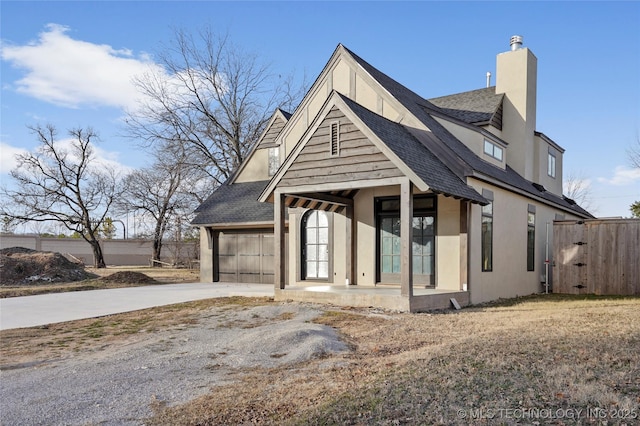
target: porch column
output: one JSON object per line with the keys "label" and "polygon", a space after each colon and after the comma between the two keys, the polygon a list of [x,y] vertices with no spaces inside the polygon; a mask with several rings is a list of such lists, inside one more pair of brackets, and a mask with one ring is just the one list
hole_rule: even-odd
{"label": "porch column", "polygon": [[200,248],[200,282],[216,282],[216,276],[217,266],[215,261],[218,255],[218,250],[214,246],[215,237],[213,229],[210,227],[201,227],[200,230],[201,241]]}
{"label": "porch column", "polygon": [[354,222],[354,207],[352,202],[351,204],[346,206],[347,229],[346,230],[346,244],[345,244],[347,253],[346,260],[346,278],[349,282],[350,285],[356,285],[356,262],[357,256],[356,249],[357,251],[356,225]]}
{"label": "porch column", "polygon": [[413,295],[413,260],[412,251],[413,229],[413,183],[407,179],[400,186],[400,222],[401,250],[401,296],[407,296],[411,299]]}
{"label": "porch column", "polygon": [[460,204],[460,230],[459,234],[460,242],[460,290],[463,290],[466,285],[468,290],[468,266],[469,262],[468,249],[468,226],[470,202],[461,199]]}
{"label": "porch column", "polygon": [[274,287],[276,290],[285,288],[285,262],[286,258],[285,253],[285,217],[286,213],[285,196],[276,190],[274,196]]}

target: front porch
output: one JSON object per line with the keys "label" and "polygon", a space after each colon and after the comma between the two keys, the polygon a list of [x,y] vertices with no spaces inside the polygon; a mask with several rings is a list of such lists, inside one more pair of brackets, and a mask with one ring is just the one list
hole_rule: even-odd
{"label": "front porch", "polygon": [[486,200],[441,162],[406,128],[360,107],[334,92],[259,197],[259,201],[274,203],[274,293],[277,300],[292,300],[364,307],[374,306],[408,312],[449,308],[453,297],[462,306],[469,305],[468,282],[468,233],[472,203],[486,204]]}
{"label": "front porch", "polygon": [[[412,182],[404,177],[384,185],[374,182],[360,182],[359,188],[340,188],[341,183],[329,188],[322,186],[316,193],[304,192],[297,188],[276,188],[274,195],[275,212],[274,229],[275,248],[274,253],[275,299],[358,307],[373,307],[404,312],[417,312],[452,308],[452,298],[461,306],[468,306],[470,302],[467,271],[468,253],[467,242],[470,202],[428,192],[415,191]],[[288,242],[284,237],[285,219],[289,224]],[[289,248],[289,270],[285,272],[287,254],[285,243]],[[324,249],[318,251],[310,247],[310,241]],[[323,222],[319,231],[311,227]],[[324,262],[322,269],[312,263]],[[306,253],[315,253],[312,259]],[[313,220],[305,220],[310,214]],[[314,268],[306,268],[310,262]]]}
{"label": "front porch", "polygon": [[276,288],[274,293],[276,301],[291,301],[329,304],[339,306],[362,307],[373,307],[404,312],[421,312],[433,310],[447,309],[452,307],[451,298],[455,299],[461,307],[470,305],[469,291],[456,291],[427,288],[413,288],[413,295],[409,297],[401,295],[400,288],[396,286],[375,286],[377,287],[350,285],[311,285],[305,286],[297,285],[295,286],[287,286],[283,289]]}

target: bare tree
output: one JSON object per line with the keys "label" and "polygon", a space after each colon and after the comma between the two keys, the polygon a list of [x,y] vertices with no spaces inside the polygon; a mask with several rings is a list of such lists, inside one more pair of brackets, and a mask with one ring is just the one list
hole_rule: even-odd
{"label": "bare tree", "polygon": [[157,153],[154,164],[150,168],[134,171],[123,179],[123,194],[117,205],[120,211],[132,211],[152,218],[154,223],[152,260],[160,260],[162,248],[163,238],[172,225],[172,220],[180,223],[182,216],[191,214],[200,200],[192,194],[196,192],[199,169],[193,168],[186,151],[177,145],[167,144]]}
{"label": "bare tree", "polygon": [[110,217],[105,217],[98,231],[99,235],[103,238],[109,240],[115,238],[116,228],[114,224],[114,220]]}
{"label": "bare tree", "polygon": [[16,219],[10,217],[2,216],[0,219],[0,232],[10,234],[14,234],[15,230],[19,223]]}
{"label": "bare tree", "polygon": [[69,134],[72,138],[68,148],[58,142],[56,129],[53,125],[28,127],[41,143],[35,153],[17,155],[18,167],[9,173],[15,185],[1,189],[2,195],[8,202],[0,206],[0,215],[23,222],[54,222],[62,224],[67,229],[78,234],[91,245],[94,257],[94,265],[99,268],[106,267],[98,236],[99,228],[117,195],[115,174],[104,167],[97,168],[93,163],[94,155],[92,143],[98,136],[91,128],[84,129],[80,128],[70,130]]}
{"label": "bare tree", "polygon": [[277,77],[271,74],[268,66],[260,62],[255,54],[247,53],[234,44],[225,36],[218,36],[208,28],[199,33],[196,37],[184,31],[176,31],[174,44],[158,56],[162,67],[153,70],[133,81],[143,97],[137,109],[128,113],[127,124],[127,134],[148,146],[167,145],[180,145],[189,151],[189,158],[193,159],[191,166],[203,169],[214,182],[213,188],[227,180],[245,158],[251,147],[257,140],[276,107],[289,109],[299,100],[304,92],[304,84],[297,90],[293,90],[293,79]]}
{"label": "bare tree", "polygon": [[577,173],[575,172],[571,172],[566,176],[564,178],[564,194],[569,198],[574,200],[579,206],[588,211],[594,213],[596,208],[593,204],[593,197],[591,184],[588,178],[581,172]]}

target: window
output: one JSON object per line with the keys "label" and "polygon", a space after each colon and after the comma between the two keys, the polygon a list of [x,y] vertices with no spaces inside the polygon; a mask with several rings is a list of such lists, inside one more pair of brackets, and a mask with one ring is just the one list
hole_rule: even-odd
{"label": "window", "polygon": [[279,156],[279,151],[280,151],[279,147],[273,147],[268,149],[268,175],[271,176],[275,175],[280,165]]}
{"label": "window", "polygon": [[503,149],[495,144],[487,140],[484,140],[484,153],[500,161],[504,160],[503,159]]}
{"label": "window", "polygon": [[548,157],[548,175],[553,178],[557,177],[556,176],[556,158],[554,154],[549,152]]}
{"label": "window", "polygon": [[339,122],[333,122],[330,126],[330,156],[339,156],[340,149],[339,130]]}
{"label": "window", "polygon": [[[377,281],[387,283],[400,283],[401,262],[400,207],[400,201],[398,197],[376,199],[377,233]],[[435,268],[436,218],[436,198],[432,196],[415,196],[413,204],[414,213],[412,222],[413,228],[413,235],[412,248],[414,283],[430,286],[435,286]]]}
{"label": "window", "polygon": [[535,206],[530,205],[527,220],[527,271],[535,271]]}
{"label": "window", "polygon": [[493,192],[488,190],[482,190],[482,196],[491,202],[485,206],[482,206],[481,211],[481,250],[482,272],[489,272],[493,270],[493,198],[494,200]]}
{"label": "window", "polygon": [[302,279],[316,279],[327,280],[329,276],[329,221],[326,212],[315,210],[310,210],[303,216],[302,223]]}

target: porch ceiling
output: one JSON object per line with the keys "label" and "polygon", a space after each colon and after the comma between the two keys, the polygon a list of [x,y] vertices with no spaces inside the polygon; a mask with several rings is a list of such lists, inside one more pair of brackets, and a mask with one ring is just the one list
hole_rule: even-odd
{"label": "porch ceiling", "polygon": [[344,190],[337,190],[325,192],[310,192],[290,194],[285,194],[285,206],[292,208],[306,208],[331,212],[342,213],[346,207],[353,205],[353,198],[359,189],[346,189]]}

